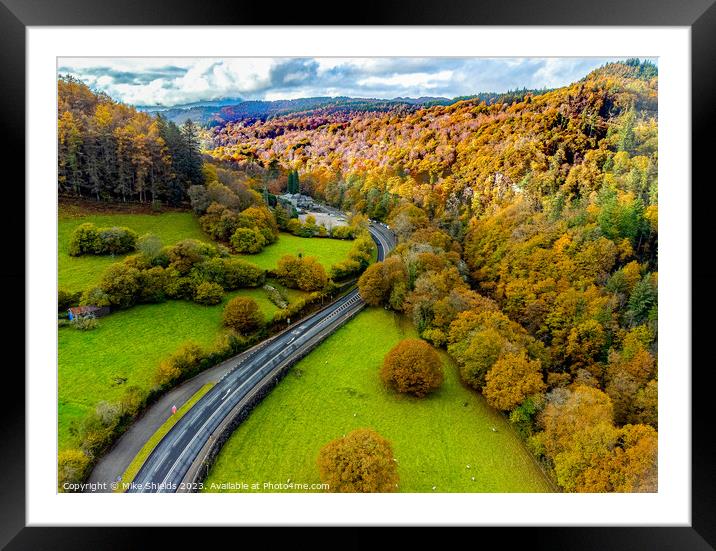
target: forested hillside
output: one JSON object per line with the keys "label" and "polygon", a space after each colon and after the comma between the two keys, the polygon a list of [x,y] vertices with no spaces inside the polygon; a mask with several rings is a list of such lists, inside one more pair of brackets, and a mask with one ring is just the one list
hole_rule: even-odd
{"label": "forested hillside", "polygon": [[572,86],[489,104],[476,99],[406,112],[358,113],[351,117],[288,115],[253,124],[231,123],[210,130],[215,159],[252,170],[271,161],[300,172],[302,189],[337,206],[389,222],[402,241],[393,257],[368,269],[360,288],[369,301],[409,314],[423,338],[448,349],[460,366],[464,381],[484,394],[490,403],[505,412],[564,490],[572,491],[652,491],[656,490],[657,410],[657,248],[658,226],[657,167],[657,69],[652,63],[634,60],[603,66]]}
{"label": "forested hillside", "polygon": [[60,192],[106,200],[159,201],[175,204],[184,201],[189,185],[203,183],[202,160],[199,151],[198,128],[189,120],[181,128],[161,117],[154,117],[114,101],[106,95],[94,92],[80,82],[69,77],[58,79],[58,187]]}
{"label": "forested hillside", "polygon": [[[395,110],[410,111],[434,105],[448,105],[466,99],[478,99],[490,103],[509,101],[517,96],[521,97],[529,91],[524,89],[502,93],[480,93],[473,96],[449,99],[442,97],[401,98],[387,99],[339,97],[316,97],[269,101],[236,99],[232,101],[227,99],[207,102],[198,102],[166,108],[155,108],[144,106],[138,109],[153,114],[160,114],[167,119],[181,125],[188,119],[208,127],[222,126],[232,122],[253,123],[291,114],[299,114],[304,117],[311,115],[345,115],[348,119],[360,112],[385,112]],[[547,90],[532,90],[531,93],[543,93]]]}

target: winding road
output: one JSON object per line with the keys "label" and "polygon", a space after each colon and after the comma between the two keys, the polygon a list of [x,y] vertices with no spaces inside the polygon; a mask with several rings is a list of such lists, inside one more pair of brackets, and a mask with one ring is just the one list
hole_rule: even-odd
{"label": "winding road", "polygon": [[[256,399],[261,390],[271,384],[281,372],[304,356],[365,306],[357,288],[301,322],[296,327],[277,336],[264,346],[247,355],[240,356],[234,367],[178,421],[154,449],[143,465],[126,492],[163,492],[192,491],[192,484],[209,453],[216,447],[217,441],[243,409]],[[394,234],[387,227],[372,222],[369,231],[378,248],[378,260],[382,260],[395,244]]]}

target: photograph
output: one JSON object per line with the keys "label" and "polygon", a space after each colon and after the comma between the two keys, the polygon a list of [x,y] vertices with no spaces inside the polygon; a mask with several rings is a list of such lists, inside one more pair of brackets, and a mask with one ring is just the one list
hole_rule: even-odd
{"label": "photograph", "polygon": [[535,57],[402,56],[368,57],[56,57],[57,329],[56,450],[56,493],[161,493],[654,494],[659,492],[659,57],[644,57],[638,49],[633,56]]}

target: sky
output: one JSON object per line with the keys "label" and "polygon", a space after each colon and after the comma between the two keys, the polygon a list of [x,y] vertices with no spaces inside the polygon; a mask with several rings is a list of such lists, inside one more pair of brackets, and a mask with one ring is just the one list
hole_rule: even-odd
{"label": "sky", "polygon": [[501,92],[518,88],[552,88],[572,83],[603,64],[623,58],[324,58],[59,58],[58,73],[72,75],[97,90],[105,92],[113,98],[127,104],[149,106],[168,106],[226,98],[241,98],[245,100],[272,100],[322,96],[341,96],[390,99],[400,97],[440,96],[450,98],[484,92]]}

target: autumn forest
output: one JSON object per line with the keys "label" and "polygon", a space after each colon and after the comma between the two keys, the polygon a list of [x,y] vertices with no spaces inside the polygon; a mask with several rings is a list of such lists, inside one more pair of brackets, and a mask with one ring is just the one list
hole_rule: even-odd
{"label": "autumn forest", "polygon": [[657,68],[652,62],[635,60],[605,64],[569,86],[422,104],[379,102],[312,103],[245,115],[229,110],[209,124],[172,122],[170,118],[122,104],[68,76],[58,79],[59,195],[106,202],[128,202],[191,208],[209,234],[228,245],[240,226],[248,239],[271,244],[290,224],[292,213],[279,198],[290,189],[349,213],[388,224],[399,240],[396,249],[383,261],[370,264],[357,283],[366,303],[386,308],[409,318],[423,341],[448,353],[458,366],[461,381],[505,416],[542,469],[564,492],[653,492],[657,490],[657,357],[658,237]]}

